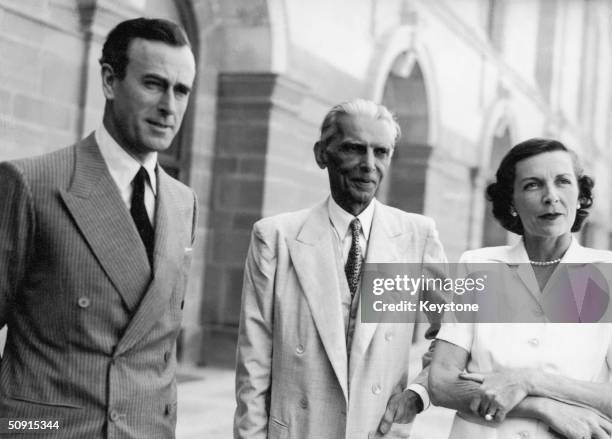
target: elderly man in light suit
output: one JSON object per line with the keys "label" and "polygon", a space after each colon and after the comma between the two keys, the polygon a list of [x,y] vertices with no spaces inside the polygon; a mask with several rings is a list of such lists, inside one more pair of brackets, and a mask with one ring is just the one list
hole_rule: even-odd
{"label": "elderly man in light suit", "polygon": [[176,420],[176,338],[180,328],[186,281],[196,222],[196,201],[193,191],[164,172],[157,162],[157,153],[168,148],[181,124],[195,73],[195,61],[185,34],[176,24],[164,20],[138,19],[122,22],[108,35],[101,58],[101,75],[106,103],[101,127],[75,145],[46,155],[0,164],[0,326],[8,325],[6,346],[0,364],[0,418],[51,421],[35,431],[25,428],[16,437],[173,439]]}
{"label": "elderly man in light suit", "polygon": [[413,328],[410,324],[362,324],[359,319],[359,295],[356,291],[362,262],[446,262],[433,220],[401,211],[378,202],[374,195],[388,168],[400,128],[385,107],[366,100],[355,100],[334,107],[326,116],[321,129],[321,138],[314,146],[315,159],[320,168],[328,170],[331,197],[309,209],[263,219],[254,225],[245,271],[237,355],[236,389],[237,407],[235,416],[234,437],[241,439],[273,438],[320,439],[394,437],[408,437],[408,428],[401,426],[413,420],[416,413],[429,404],[425,373],[407,388],[407,372]]}

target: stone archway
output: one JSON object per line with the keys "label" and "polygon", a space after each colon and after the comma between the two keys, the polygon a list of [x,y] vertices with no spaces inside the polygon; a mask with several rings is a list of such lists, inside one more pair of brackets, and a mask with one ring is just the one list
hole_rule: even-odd
{"label": "stone archway", "polygon": [[381,102],[395,114],[402,131],[402,135],[396,146],[392,163],[387,177],[383,182],[378,196],[383,202],[406,211],[418,213],[424,213],[427,172],[432,149],[428,142],[430,126],[430,118],[427,92],[423,72],[417,60],[409,58],[408,54],[404,52],[397,57],[392,67],[385,84]]}

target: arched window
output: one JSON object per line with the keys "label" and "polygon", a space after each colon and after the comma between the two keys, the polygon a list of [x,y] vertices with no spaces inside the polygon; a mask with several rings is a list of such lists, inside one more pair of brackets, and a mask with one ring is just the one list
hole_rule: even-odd
{"label": "arched window", "polygon": [[[482,246],[493,246],[506,245],[508,242],[508,233],[499,223],[492,213],[492,203],[487,200],[485,204],[482,237]],[[503,157],[511,147],[511,139],[509,131],[507,127],[502,133],[497,135],[493,138],[489,163],[489,167],[486,173],[487,177],[486,181],[486,185],[495,180],[495,173]]]}
{"label": "arched window", "polygon": [[504,0],[488,0],[488,7],[485,26],[486,26],[486,31],[492,46],[501,52],[504,32]]}
{"label": "arched window", "polygon": [[[418,213],[423,213],[425,205],[425,190],[428,164],[432,146],[427,145],[429,132],[429,111],[427,95],[423,73],[418,63],[414,59],[410,62],[405,58],[409,55],[405,53],[400,55],[388,77],[383,94],[383,104],[395,114],[402,131],[402,135],[396,146],[393,159],[387,177],[383,181],[377,197],[383,202],[406,211]],[[408,64],[405,69],[399,65]]]}

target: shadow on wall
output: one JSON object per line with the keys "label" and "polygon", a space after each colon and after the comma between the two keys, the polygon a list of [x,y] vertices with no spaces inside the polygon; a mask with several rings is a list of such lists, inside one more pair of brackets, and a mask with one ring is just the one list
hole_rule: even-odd
{"label": "shadow on wall", "polygon": [[6,339],[7,327],[5,326],[4,328],[0,329],[0,357],[3,352],[5,344]]}

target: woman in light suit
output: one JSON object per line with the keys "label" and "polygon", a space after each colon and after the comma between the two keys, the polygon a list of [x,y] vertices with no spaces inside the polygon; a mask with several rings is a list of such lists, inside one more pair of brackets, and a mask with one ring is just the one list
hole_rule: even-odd
{"label": "woman in light suit", "polygon": [[[612,433],[612,385],[609,381],[609,373],[612,368],[612,324],[594,323],[540,323],[518,324],[488,323],[445,323],[439,332],[429,378],[432,403],[457,410],[450,437],[468,439],[543,438],[596,439],[610,438]],[[506,291],[516,294],[521,287],[536,295],[556,294],[547,290],[547,283],[561,263],[612,262],[612,252],[585,248],[578,244],[571,233],[579,230],[592,204],[593,181],[579,168],[575,154],[558,141],[543,139],[530,139],[513,147],[503,159],[496,174],[496,181],[487,188],[487,196],[493,202],[493,214],[507,230],[523,237],[515,246],[491,247],[465,252],[460,260],[467,263],[494,262],[510,264],[523,264],[522,274],[516,276],[516,285],[506,286]]]}

